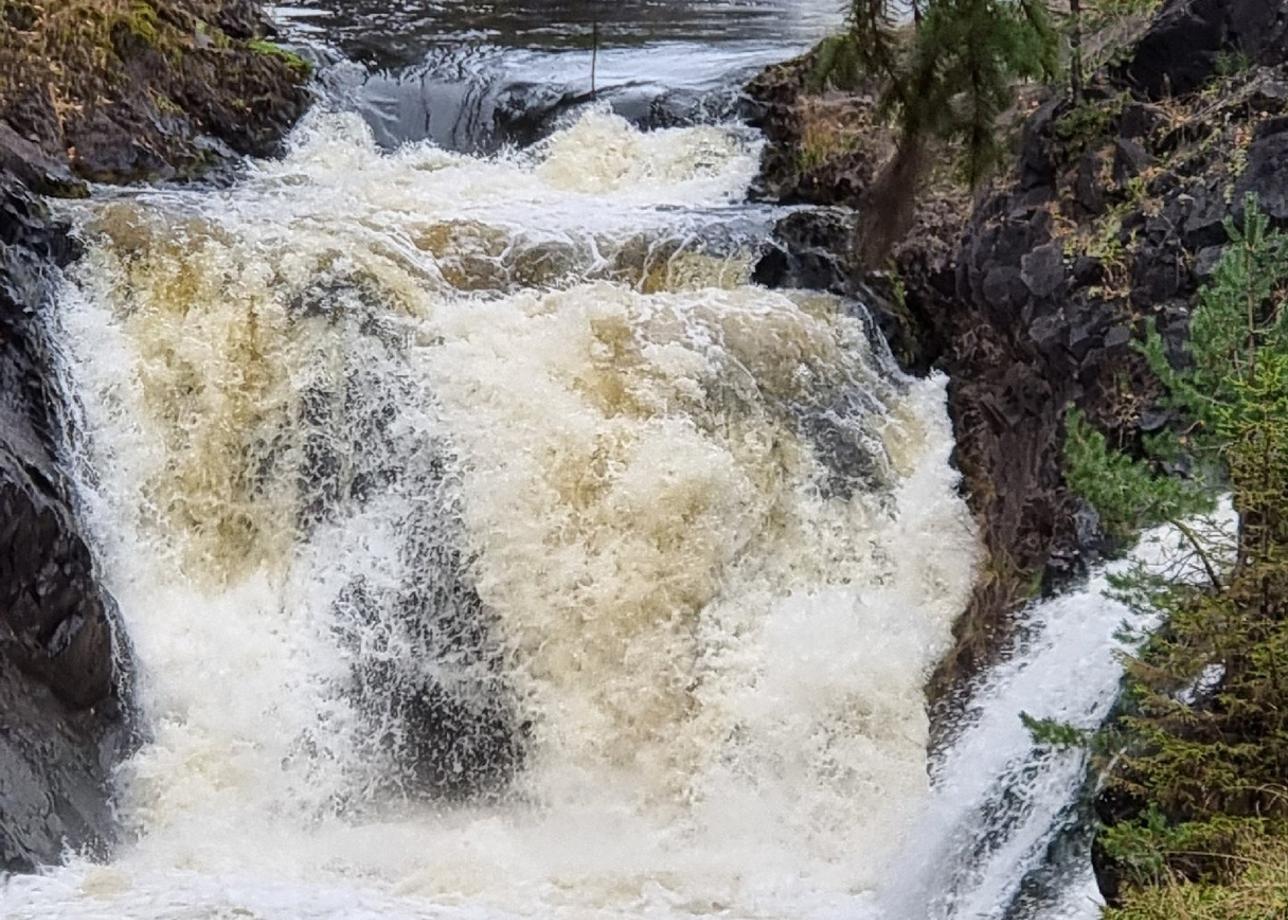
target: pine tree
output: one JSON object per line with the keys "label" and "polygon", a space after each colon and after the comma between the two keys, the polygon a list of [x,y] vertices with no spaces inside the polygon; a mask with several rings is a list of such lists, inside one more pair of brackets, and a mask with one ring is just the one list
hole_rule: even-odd
{"label": "pine tree", "polygon": [[[1014,85],[1021,79],[1052,79],[1059,70],[1059,38],[1044,0],[852,0],[847,34],[827,44],[818,73],[839,76],[842,81],[855,81],[858,75],[880,76],[887,88],[881,106],[894,120],[898,134],[897,149],[870,189],[865,203],[860,257],[869,267],[883,262],[893,244],[905,235],[911,223],[917,191],[923,180],[930,144],[946,142],[958,148],[961,177],[974,187],[999,163],[1003,152],[998,129],[999,118],[1013,102]],[[915,26],[910,36],[898,26],[910,14]]]}
{"label": "pine tree", "polygon": [[[1107,782],[1118,797],[1139,805],[1138,818],[1115,825],[1102,836],[1106,849],[1124,870],[1131,894],[1119,918],[1168,916],[1178,903],[1217,905],[1192,917],[1279,917],[1278,906],[1255,900],[1265,872],[1282,880],[1288,856],[1288,237],[1274,230],[1250,198],[1242,225],[1227,224],[1231,242],[1192,316],[1187,358],[1177,370],[1157,332],[1148,335],[1142,351],[1168,390],[1172,406],[1187,419],[1186,448],[1208,474],[1209,489],[1229,491],[1238,517],[1237,530],[1199,546],[1208,572],[1205,581],[1141,574],[1121,585],[1130,597],[1165,614],[1166,624],[1128,664],[1127,711],[1101,738],[1113,766]],[[1113,454],[1075,418],[1067,454],[1068,476],[1117,528],[1182,516],[1191,507],[1196,485],[1153,476],[1147,464]]]}

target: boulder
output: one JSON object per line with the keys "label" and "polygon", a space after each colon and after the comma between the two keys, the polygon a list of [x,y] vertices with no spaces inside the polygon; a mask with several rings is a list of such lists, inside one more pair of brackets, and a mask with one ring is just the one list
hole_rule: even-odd
{"label": "boulder", "polygon": [[1152,99],[1189,93],[1199,88],[1221,70],[1242,59],[1255,64],[1276,65],[1288,59],[1288,2],[1284,0],[1169,0],[1137,45],[1125,70],[1126,78]]}
{"label": "boulder", "polygon": [[1235,187],[1234,198],[1240,205],[1247,194],[1255,195],[1262,210],[1279,224],[1288,224],[1288,126],[1277,119],[1266,126],[1275,130],[1263,130],[1248,150],[1247,164]]}

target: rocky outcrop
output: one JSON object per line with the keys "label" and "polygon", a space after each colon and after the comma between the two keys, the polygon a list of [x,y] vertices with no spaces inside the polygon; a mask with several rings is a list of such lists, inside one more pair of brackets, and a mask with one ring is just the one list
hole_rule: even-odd
{"label": "rocky outcrop", "polygon": [[1155,100],[1190,93],[1200,88],[1221,71],[1244,65],[1275,64],[1282,59],[1284,45],[1288,37],[1288,19],[1282,5],[1273,0],[1185,0],[1168,3],[1138,44],[1124,71],[1126,78],[1147,97]]}
{"label": "rocky outcrop", "polygon": [[268,155],[308,105],[306,62],[264,39],[268,28],[257,0],[14,0],[0,7],[0,161],[40,191],[52,194],[84,193],[71,176],[104,183],[193,176],[233,154]]}
{"label": "rocky outcrop", "polygon": [[756,108],[750,120],[765,133],[767,141],[753,195],[781,203],[857,207],[894,149],[894,134],[878,115],[880,86],[873,82],[854,90],[839,91],[818,80],[816,56],[812,53],[763,71],[745,89]]}
{"label": "rocky outcrop", "polygon": [[[1177,360],[1182,359],[1189,309],[1227,239],[1226,219],[1240,220],[1246,195],[1255,195],[1276,219],[1287,219],[1288,172],[1282,170],[1288,145],[1288,44],[1251,44],[1247,31],[1254,18],[1266,37],[1288,21],[1288,4],[1241,1],[1181,0],[1166,4],[1121,71],[1100,74],[1081,103],[1057,96],[1038,109],[1026,125],[1017,169],[1007,182],[977,206],[957,254],[955,295],[950,301],[912,281],[910,297],[949,314],[948,349],[943,364],[954,379],[952,401],[959,455],[994,563],[959,631],[961,642],[938,676],[942,686],[987,658],[1008,610],[1035,585],[1053,586],[1077,570],[1100,548],[1094,513],[1065,490],[1062,475],[1063,421],[1075,405],[1118,446],[1130,449],[1172,421],[1158,385],[1135,348],[1149,327],[1159,329]],[[1227,23],[1213,55],[1249,54],[1239,69],[1209,75],[1200,92],[1169,98],[1164,106],[1152,97],[1159,87],[1192,86],[1194,60],[1206,53],[1207,31],[1191,55],[1178,53],[1176,23],[1200,15]],[[1157,53],[1165,37],[1173,54]]]}
{"label": "rocky outcrop", "polygon": [[[934,366],[948,372],[957,454],[990,560],[971,605],[957,625],[957,644],[932,681],[932,696],[948,707],[957,687],[1001,647],[1012,611],[1023,601],[1075,574],[1102,548],[1096,515],[1065,489],[1062,470],[1064,419],[1075,405],[1118,446],[1131,448],[1172,421],[1134,344],[1153,325],[1180,359],[1191,303],[1226,242],[1225,219],[1239,219],[1246,194],[1254,194],[1277,221],[1288,223],[1288,0],[1171,0],[1114,59],[1125,62],[1098,72],[1078,103],[1061,90],[1036,99],[1022,130],[1016,164],[968,209],[936,187],[922,192],[917,226],[896,249],[891,272],[860,274],[842,212],[796,213],[778,229],[782,250],[762,261],[760,278],[767,283],[818,283],[865,298],[882,319],[896,353],[912,371]],[[793,155],[776,147],[801,143],[800,101],[784,88],[782,67],[752,87],[764,103],[772,145],[766,156],[766,193],[784,200],[850,205],[861,199],[862,189],[811,197],[782,167]],[[861,105],[871,94],[858,93],[849,102]],[[851,171],[869,181],[873,171]]]}
{"label": "rocky outcrop", "polygon": [[946,346],[937,306],[926,316],[918,315],[924,300],[907,300],[902,278],[905,274],[937,287],[942,299],[954,296],[954,267],[958,239],[971,211],[971,194],[951,178],[951,164],[941,163],[927,172],[923,193],[918,197],[907,242],[896,246],[889,268],[870,273],[861,269],[856,239],[860,229],[859,213],[885,162],[895,153],[895,133],[880,115],[881,86],[868,82],[853,90],[840,90],[817,78],[816,52],[765,70],[746,88],[753,107],[749,120],[767,136],[760,171],[752,190],[753,197],[782,204],[816,205],[787,215],[775,228],[775,244],[756,265],[754,280],[767,286],[822,289],[861,300],[868,306],[904,368],[924,374],[940,359]]}
{"label": "rocky outcrop", "polygon": [[51,274],[78,255],[67,227],[53,220],[35,193],[69,197],[88,195],[86,182],[183,178],[239,153],[270,153],[307,104],[306,67],[298,58],[264,41],[264,20],[255,0],[14,0],[0,5],[0,874],[57,862],[70,850],[101,856],[115,837],[108,788],[111,770],[129,743],[129,657],[112,600],[96,579],[91,553],[79,528],[75,499],[58,463],[62,407],[41,316],[49,304]]}

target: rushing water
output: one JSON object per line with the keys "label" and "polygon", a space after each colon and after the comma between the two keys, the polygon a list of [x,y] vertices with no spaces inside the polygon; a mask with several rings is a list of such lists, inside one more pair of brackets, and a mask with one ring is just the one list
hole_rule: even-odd
{"label": "rushing water", "polygon": [[391,148],[408,141],[430,140],[446,149],[490,153],[506,145],[525,145],[549,134],[563,116],[596,101],[644,128],[724,122],[739,113],[741,86],[761,68],[800,53],[843,20],[839,0],[527,0],[487,3],[459,0],[300,0],[275,8],[286,36],[304,40],[302,50],[329,64],[324,76],[328,91],[364,115],[381,145]]}
{"label": "rushing water", "polygon": [[[971,586],[976,546],[950,464],[942,381],[902,379],[860,313],[826,296],[767,292],[745,282],[763,227],[738,204],[755,169],[759,143],[739,128],[694,128],[642,134],[614,116],[591,112],[534,150],[485,161],[420,145],[383,155],[356,116],[316,114],[285,161],[259,164],[234,190],[133,193],[81,213],[91,248],[60,300],[68,389],[81,400],[80,473],[107,578],[134,641],[149,737],[121,774],[121,816],[138,839],[111,868],[80,870],[79,887],[121,915],[164,916],[179,903],[273,914],[275,897],[346,916],[331,888],[410,916],[461,903],[476,911],[582,916],[628,913],[829,916],[874,886],[910,812],[928,791],[923,683]],[[222,883],[244,893],[210,899]]]}
{"label": "rushing water", "polygon": [[[380,117],[338,64],[327,75],[339,94],[305,120],[284,159],[254,163],[232,188],[104,190],[69,209],[89,247],[62,283],[50,330],[74,412],[67,425],[69,458],[105,581],[119,602],[136,661],[143,739],[117,776],[116,804],[128,838],[109,866],[80,861],[0,889],[0,915],[16,918],[693,918],[1002,918],[1057,834],[1083,773],[1079,755],[1035,750],[1017,720],[1020,707],[1090,726],[1105,715],[1116,681],[1112,634],[1122,614],[1098,588],[1035,608],[1009,661],[982,679],[955,744],[931,761],[923,686],[972,587],[979,551],[953,468],[943,380],[903,377],[859,305],[808,292],[771,292],[748,282],[778,211],[745,203],[761,146],[754,132],[723,120],[642,131],[610,96],[562,109],[536,145],[481,154],[478,143],[435,143]],[[444,71],[441,54],[531,58],[570,80],[572,4],[342,4],[317,1],[278,11],[298,24],[333,20],[336,43],[400,48],[438,81],[492,87],[491,70]],[[822,4],[626,4],[601,22],[662,62],[692,58],[726,90],[752,57],[786,53],[834,14]],[[1089,904],[1078,879],[1021,916],[1075,916]],[[395,43],[379,31],[424,14],[432,24]],[[744,13],[722,49],[707,47],[736,6]],[[783,9],[809,12],[774,32]],[[471,116],[475,141],[494,122]]]}

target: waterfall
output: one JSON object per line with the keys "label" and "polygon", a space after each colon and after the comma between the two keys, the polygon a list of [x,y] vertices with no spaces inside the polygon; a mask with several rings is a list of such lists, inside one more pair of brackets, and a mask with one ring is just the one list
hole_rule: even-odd
{"label": "waterfall", "polygon": [[55,322],[63,385],[79,409],[67,435],[96,550],[136,651],[144,741],[118,775],[117,806],[131,839],[108,867],[77,861],[42,878],[12,881],[0,897],[8,916],[512,916],[833,916],[867,910],[931,796],[924,687],[972,586],[979,550],[951,463],[943,379],[901,376],[861,307],[822,294],[765,291],[747,281],[774,211],[743,205],[760,141],[741,127],[700,126],[642,133],[608,111],[590,110],[529,150],[477,158],[418,143],[386,153],[357,116],[319,111],[299,130],[285,159],[257,164],[231,189],[137,189],[68,208],[89,249],[64,282]]}

